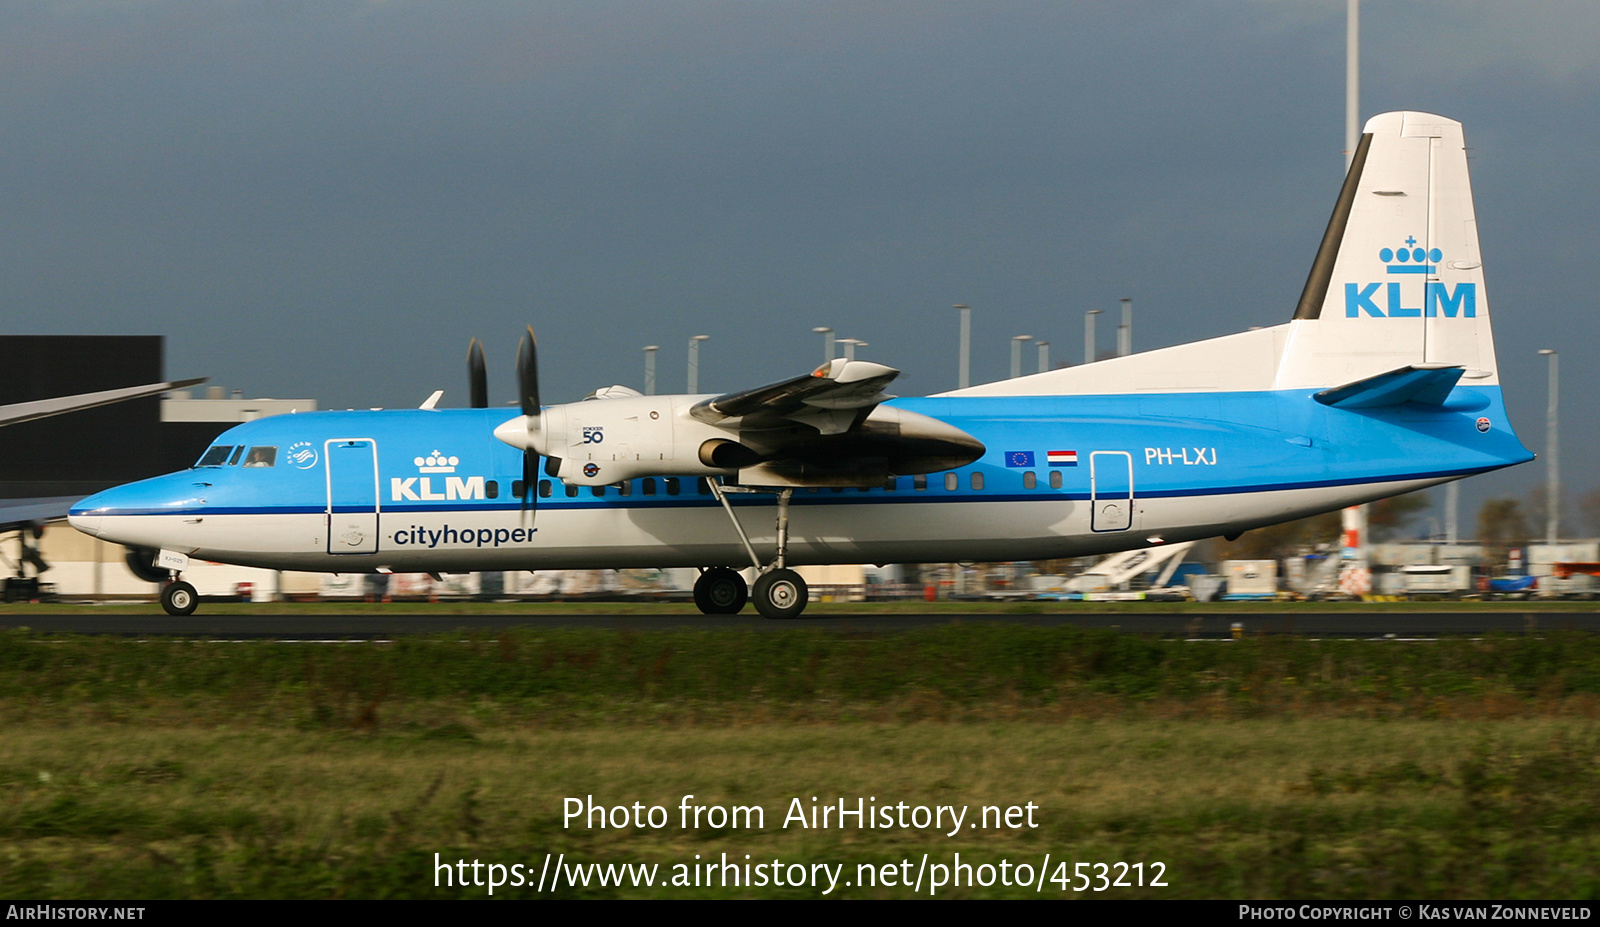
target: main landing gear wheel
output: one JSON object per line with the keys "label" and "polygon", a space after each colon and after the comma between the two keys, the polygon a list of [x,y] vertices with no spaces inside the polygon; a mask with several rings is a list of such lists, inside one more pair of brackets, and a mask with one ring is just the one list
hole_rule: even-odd
{"label": "main landing gear wheel", "polygon": [[803,579],[794,571],[787,569],[775,569],[763,574],[756,580],[752,595],[757,610],[767,619],[791,619],[799,616],[806,606],[808,599],[808,588]]}
{"label": "main landing gear wheel", "polygon": [[191,585],[182,581],[175,581],[164,586],[159,597],[163,608],[171,616],[186,616],[191,614],[196,610],[198,603],[198,597],[195,588]]}
{"label": "main landing gear wheel", "polygon": [[695,604],[704,615],[732,615],[740,612],[748,600],[748,588],[743,578],[738,572],[726,567],[716,567],[704,571],[695,582],[693,592]]}

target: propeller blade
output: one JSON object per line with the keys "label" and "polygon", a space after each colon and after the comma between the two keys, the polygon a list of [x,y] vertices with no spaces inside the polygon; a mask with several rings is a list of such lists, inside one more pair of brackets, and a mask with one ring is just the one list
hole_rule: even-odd
{"label": "propeller blade", "polygon": [[488,407],[485,354],[482,344],[475,336],[469,343],[468,361],[470,396],[470,408],[484,408]]}
{"label": "propeller blade", "polygon": [[528,514],[531,525],[537,506],[538,454],[532,450],[525,450],[523,456],[523,480],[522,511]]}
{"label": "propeller blade", "polygon": [[531,324],[519,344],[517,362],[518,386],[523,415],[538,416],[541,409],[537,374],[536,341]]}
{"label": "propeller blade", "polygon": [[[534,332],[530,324],[519,343],[516,367],[517,371],[519,399],[527,433],[531,435],[542,431],[542,414],[538,382],[536,353],[537,347]],[[539,454],[534,443],[530,442],[524,445],[522,512],[529,514],[530,524],[537,506],[538,488],[538,464]]]}

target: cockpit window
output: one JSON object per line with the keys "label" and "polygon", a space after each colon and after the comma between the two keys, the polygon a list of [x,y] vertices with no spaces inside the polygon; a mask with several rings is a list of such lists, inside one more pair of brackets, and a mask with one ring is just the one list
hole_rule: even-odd
{"label": "cockpit window", "polygon": [[229,456],[234,450],[234,446],[228,445],[216,445],[208,449],[196,463],[195,467],[219,467],[225,465]]}
{"label": "cockpit window", "polygon": [[243,467],[274,467],[277,451],[277,446],[255,446],[250,449],[243,462]]}
{"label": "cockpit window", "polygon": [[238,463],[240,456],[244,449],[243,445],[235,447],[232,455],[228,462],[230,466],[236,465]]}

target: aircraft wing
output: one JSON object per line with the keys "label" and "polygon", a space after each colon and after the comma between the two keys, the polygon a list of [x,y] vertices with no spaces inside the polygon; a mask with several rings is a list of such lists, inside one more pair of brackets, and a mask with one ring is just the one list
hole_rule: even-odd
{"label": "aircraft wing", "polygon": [[0,426],[20,423],[137,398],[150,396],[204,382],[206,378],[190,379],[107,390],[12,404],[0,405]]}
{"label": "aircraft wing", "polygon": [[36,497],[0,500],[0,530],[7,530],[26,525],[65,519],[71,506],[83,498],[79,495],[52,497]]}
{"label": "aircraft wing", "polygon": [[892,397],[882,392],[883,388],[900,374],[898,370],[877,363],[836,359],[817,368],[811,374],[748,390],[726,394],[697,403],[690,411],[690,416],[710,424],[728,426],[737,424],[742,432],[784,427],[791,423],[810,425],[823,435],[841,434],[858,426],[879,403]]}
{"label": "aircraft wing", "polygon": [[984,445],[969,434],[936,419],[880,403],[893,398],[882,391],[899,374],[899,370],[871,362],[836,359],[807,375],[698,402],[690,411],[690,416],[708,424],[737,430],[740,454],[727,447],[711,451],[712,462],[739,468],[739,480],[746,485],[785,486],[857,486],[881,484],[888,475],[925,473],[964,465],[984,454]]}

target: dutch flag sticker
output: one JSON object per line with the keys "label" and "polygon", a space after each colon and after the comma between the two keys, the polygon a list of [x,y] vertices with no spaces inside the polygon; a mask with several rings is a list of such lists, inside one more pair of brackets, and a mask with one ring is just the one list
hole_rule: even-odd
{"label": "dutch flag sticker", "polygon": [[1070,467],[1078,465],[1078,453],[1074,450],[1067,450],[1059,451],[1053,450],[1047,452],[1048,465],[1052,467]]}

